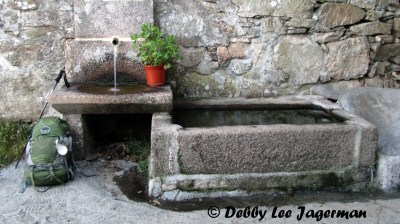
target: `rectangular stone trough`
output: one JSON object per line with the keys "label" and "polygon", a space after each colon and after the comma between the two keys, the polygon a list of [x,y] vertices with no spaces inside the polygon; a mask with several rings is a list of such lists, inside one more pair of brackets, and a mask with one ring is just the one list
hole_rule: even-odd
{"label": "rectangular stone trough", "polygon": [[[153,197],[160,197],[166,200],[182,200],[207,197],[245,196],[262,192],[273,192],[297,189],[310,190],[330,188],[334,187],[341,190],[358,190],[370,187],[371,175],[371,168],[375,161],[377,134],[374,126],[361,118],[342,110],[339,106],[318,96],[296,96],[271,99],[229,99],[186,101],[175,102],[174,107],[178,114],[164,113],[154,113],[152,123],[149,194]],[[330,115],[337,123],[325,122],[298,124],[295,116],[290,123],[269,123],[262,120],[259,125],[250,119],[259,115],[250,114],[250,118],[238,117],[239,125],[229,123],[231,118],[223,117],[224,123],[217,126],[208,126],[206,121],[202,124],[204,117],[196,116],[196,111],[207,109],[215,109],[260,111],[264,113],[278,109],[308,109]],[[191,126],[184,122],[184,114],[192,117],[192,122],[201,124]]]}

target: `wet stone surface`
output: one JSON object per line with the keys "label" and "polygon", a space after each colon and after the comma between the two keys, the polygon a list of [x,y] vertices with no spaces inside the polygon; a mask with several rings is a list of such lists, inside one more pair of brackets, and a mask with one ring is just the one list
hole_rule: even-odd
{"label": "wet stone surface", "polygon": [[144,202],[149,204],[166,210],[179,211],[191,211],[207,209],[211,206],[216,206],[220,208],[224,208],[230,206],[237,208],[243,208],[249,206],[274,206],[299,205],[309,203],[319,203],[336,202],[349,203],[355,201],[365,202],[370,200],[387,199],[400,198],[400,193],[382,193],[377,191],[365,192],[339,192],[333,188],[331,190],[323,191],[315,191],[311,189],[307,191],[297,191],[294,189],[289,189],[285,192],[279,192],[267,193],[245,197],[223,198],[209,198],[195,199],[175,202],[154,198],[148,197],[148,180],[146,175],[137,171],[137,167],[133,167],[129,170],[127,170],[120,176],[115,176],[113,179],[124,195],[128,197],[130,200],[138,202]]}
{"label": "wet stone surface", "polygon": [[226,110],[204,109],[188,109],[184,110],[178,110],[173,112],[172,115],[174,122],[184,127],[208,127],[223,126],[246,125],[261,125],[284,124],[295,124],[297,125],[308,124],[342,123],[344,121],[321,110],[313,110],[299,109],[293,110],[287,109],[265,110]]}
{"label": "wet stone surface", "polygon": [[131,200],[137,201],[140,202],[148,202],[151,200],[148,196],[148,179],[146,174],[138,171],[137,167],[133,167],[129,170],[124,172],[125,173],[121,176],[115,176],[113,179],[119,187],[124,194]]}
{"label": "wet stone surface", "polygon": [[77,91],[84,93],[92,94],[111,95],[136,94],[146,92],[153,92],[157,91],[157,88],[150,87],[146,85],[136,83],[132,84],[128,84],[130,85],[124,84],[118,84],[115,90],[112,84],[106,85],[108,84],[81,84],[77,87]]}

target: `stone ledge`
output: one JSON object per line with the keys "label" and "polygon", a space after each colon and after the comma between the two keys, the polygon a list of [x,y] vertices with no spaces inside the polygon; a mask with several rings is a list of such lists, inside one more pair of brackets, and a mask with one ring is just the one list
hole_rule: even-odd
{"label": "stone ledge", "polygon": [[299,172],[256,173],[249,173],[225,175],[208,174],[208,175],[201,174],[191,175],[176,175],[159,178],[154,178],[149,180],[150,191],[152,197],[158,197],[168,201],[181,201],[202,198],[237,197],[255,195],[269,193],[283,192],[293,190],[313,190],[329,188],[335,186],[337,190],[344,191],[355,189],[364,188],[372,185],[371,182],[366,181],[369,171],[367,168],[360,170],[353,168],[347,168],[342,170],[319,171]]}
{"label": "stone ledge", "polygon": [[[55,91],[48,97],[48,100],[54,109],[63,114],[112,114],[135,113],[144,113],[167,112],[172,110],[172,94],[171,87],[168,85],[157,88],[147,87],[146,84],[138,84],[138,88],[142,88],[144,90],[130,93],[117,93],[110,92],[106,94],[96,94],[79,91],[79,88],[86,84],[71,84],[71,88],[62,88]],[[106,88],[112,88],[111,87],[104,87]]]}

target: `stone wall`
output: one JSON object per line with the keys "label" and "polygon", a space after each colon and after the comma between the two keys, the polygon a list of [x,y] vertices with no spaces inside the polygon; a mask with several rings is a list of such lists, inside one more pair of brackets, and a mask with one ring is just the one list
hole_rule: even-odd
{"label": "stone wall", "polygon": [[362,86],[399,87],[400,73],[400,30],[400,13],[398,0],[298,0],[294,1],[284,0],[193,0],[189,1],[169,0],[155,0],[155,20],[162,29],[170,34],[174,34],[182,48],[184,57],[179,66],[169,73],[177,97],[266,97],[293,94],[309,94],[313,85],[324,83],[336,83],[342,80],[356,80],[345,83],[341,82],[340,86]]}
{"label": "stone wall", "polygon": [[0,84],[1,82],[0,95],[1,100],[0,107],[0,115],[2,117],[31,120],[29,119],[36,119],[39,115],[45,100],[46,95],[52,88],[54,84],[54,79],[59,70],[62,69],[65,63],[64,56],[64,42],[66,38],[73,38],[73,0],[60,0],[56,1],[36,0],[0,0]]}
{"label": "stone wall", "polygon": [[[364,86],[399,87],[400,73],[400,15],[399,2],[395,0],[251,0],[154,0],[154,13],[155,21],[165,32],[175,35],[182,48],[183,58],[178,65],[168,72],[168,78],[173,86],[175,97],[264,97],[294,94],[309,94],[311,87],[324,83],[340,84],[341,86]],[[65,65],[64,44],[66,40],[75,38],[74,15],[74,0],[47,1],[43,0],[0,0],[0,92],[0,116],[21,119],[35,119],[39,114],[48,93],[54,84],[55,74]]]}

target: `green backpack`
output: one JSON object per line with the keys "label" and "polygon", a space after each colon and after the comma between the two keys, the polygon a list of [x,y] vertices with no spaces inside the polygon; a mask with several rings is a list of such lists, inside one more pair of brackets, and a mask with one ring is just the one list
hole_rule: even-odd
{"label": "green backpack", "polygon": [[28,185],[32,185],[38,190],[36,187],[41,186],[48,186],[62,184],[73,179],[73,173],[74,163],[72,157],[72,152],[71,147],[72,143],[72,139],[69,134],[69,127],[67,122],[57,117],[45,117],[38,120],[33,129],[31,137],[26,147],[26,165],[24,175],[24,181],[25,187]]}

